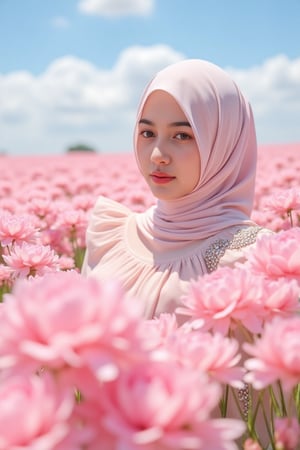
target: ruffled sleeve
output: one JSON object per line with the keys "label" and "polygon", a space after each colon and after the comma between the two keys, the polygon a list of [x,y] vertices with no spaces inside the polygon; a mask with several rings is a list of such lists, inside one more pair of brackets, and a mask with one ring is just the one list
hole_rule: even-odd
{"label": "ruffled sleeve", "polygon": [[100,196],[97,201],[92,211],[89,222],[86,234],[86,251],[81,273],[84,275],[89,275],[94,268],[99,264],[104,255],[122,239],[124,233],[123,232],[126,221],[131,211],[123,205],[106,197]]}

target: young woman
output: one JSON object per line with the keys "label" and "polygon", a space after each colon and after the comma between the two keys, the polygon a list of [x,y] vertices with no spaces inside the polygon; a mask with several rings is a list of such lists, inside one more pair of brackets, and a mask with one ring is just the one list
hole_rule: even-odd
{"label": "young woman", "polygon": [[92,213],[86,239],[87,249],[82,274],[103,279],[118,278],[130,295],[134,295],[143,303],[145,318],[151,318],[165,312],[174,312],[190,281],[221,266],[230,265],[243,259],[243,249],[255,243],[257,236],[264,231],[250,220],[254,193],[257,149],[255,129],[251,107],[229,75],[214,64],[201,60],[184,60],[168,67],[158,73],[147,86],[139,105],[134,135],[134,150],[139,169],[157,200],[156,205],[142,213],[134,213],[124,206],[107,198],[99,198]]}

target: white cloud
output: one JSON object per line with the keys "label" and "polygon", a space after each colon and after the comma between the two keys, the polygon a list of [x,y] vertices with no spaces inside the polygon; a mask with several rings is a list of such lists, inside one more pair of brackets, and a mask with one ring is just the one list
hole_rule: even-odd
{"label": "white cloud", "polygon": [[0,148],[14,154],[61,153],[67,146],[79,141],[92,145],[102,151],[131,151],[133,125],[138,100],[145,85],[157,70],[184,57],[183,55],[164,45],[158,45],[151,47],[131,47],[123,52],[112,69],[108,71],[100,69],[86,61],[70,56],[55,60],[44,73],[36,77],[26,72],[16,72],[0,76],[0,121],[1,135]]}
{"label": "white cloud", "polygon": [[154,0],[80,0],[78,7],[80,11],[87,14],[114,17],[112,16],[143,15],[149,15],[153,11],[154,5]]}
{"label": "white cloud", "polygon": [[66,18],[62,16],[57,16],[53,18],[52,17],[51,24],[54,28],[64,29],[69,28],[70,24],[69,20]]}
{"label": "white cloud", "polygon": [[[112,70],[104,70],[86,61],[70,56],[55,60],[39,77],[23,71],[0,75],[0,126],[1,132],[0,149],[15,154],[61,153],[70,145],[80,142],[91,145],[100,150],[120,152],[132,150],[132,134],[136,110],[139,98],[146,84],[155,73],[165,66],[185,57],[171,48],[163,45],[148,47],[131,47],[121,53]],[[300,58],[292,60],[280,55],[266,61],[262,65],[245,70],[227,68],[250,101],[255,115],[259,143],[300,142]]]}
{"label": "white cloud", "polygon": [[265,61],[262,65],[253,67],[248,70],[227,69],[231,74],[250,101],[252,105],[256,122],[257,133],[259,141],[265,143],[280,142],[300,142],[300,129],[299,125],[300,109],[300,58],[292,60],[288,59],[285,55],[279,55]]}

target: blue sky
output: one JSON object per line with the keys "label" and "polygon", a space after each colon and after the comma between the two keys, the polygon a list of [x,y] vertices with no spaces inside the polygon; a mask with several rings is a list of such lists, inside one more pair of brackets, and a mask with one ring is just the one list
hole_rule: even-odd
{"label": "blue sky", "polygon": [[251,102],[256,120],[259,143],[300,142],[300,26],[300,0],[256,0],[214,0],[208,1],[194,0],[0,0],[0,149],[12,154],[61,153],[70,145],[82,142],[104,152],[132,151],[131,138],[136,106],[143,87],[156,71],[168,64],[183,58],[203,58],[214,62],[230,72]]}

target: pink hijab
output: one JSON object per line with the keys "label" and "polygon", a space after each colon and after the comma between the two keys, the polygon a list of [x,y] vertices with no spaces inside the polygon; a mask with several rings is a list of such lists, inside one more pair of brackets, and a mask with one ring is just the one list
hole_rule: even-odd
{"label": "pink hijab", "polygon": [[[159,72],[152,80],[146,88],[139,105],[136,124],[138,124],[147,97],[155,90],[162,90],[172,95],[179,105],[190,123],[197,141],[201,162],[201,174],[198,184],[191,193],[179,199],[168,201],[158,200],[156,205],[137,217],[138,228],[146,240],[151,240],[152,245],[158,244],[163,249],[168,249],[197,240],[206,239],[229,227],[253,224],[249,219],[252,210],[255,184],[257,149],[255,128],[251,107],[229,75],[216,65],[206,61],[193,59],[179,62],[171,65]],[[136,147],[137,127],[134,134],[134,146],[138,167],[139,163]]]}

